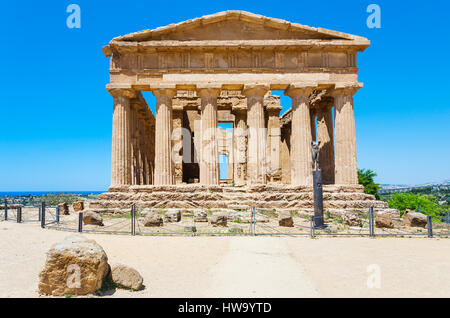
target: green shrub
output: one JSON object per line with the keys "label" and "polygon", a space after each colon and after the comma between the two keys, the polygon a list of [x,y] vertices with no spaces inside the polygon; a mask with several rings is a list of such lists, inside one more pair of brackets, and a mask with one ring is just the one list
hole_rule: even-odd
{"label": "green shrub", "polygon": [[377,200],[379,200],[380,196],[378,192],[380,188],[379,184],[374,183],[374,177],[378,175],[377,174],[371,170],[367,169],[358,169],[358,183],[364,186],[364,193],[374,195]]}

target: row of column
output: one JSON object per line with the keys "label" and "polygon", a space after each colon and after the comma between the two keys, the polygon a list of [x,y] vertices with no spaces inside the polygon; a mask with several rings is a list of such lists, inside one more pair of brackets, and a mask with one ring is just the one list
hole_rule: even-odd
{"label": "row of column", "polygon": [[[291,145],[291,185],[312,185],[312,153],[311,142],[317,138],[321,143],[320,159],[319,164],[322,168],[325,178],[324,182],[338,184],[357,184],[356,135],[354,114],[353,95],[359,87],[336,88],[330,93],[334,98],[335,113],[334,122],[334,148],[333,141],[332,107],[328,104],[320,105],[317,110],[312,110],[309,104],[309,97],[315,86],[301,86],[291,85],[285,94],[292,98]],[[315,119],[317,115],[317,131],[315,131]]]}
{"label": "row of column", "polygon": [[[291,185],[312,185],[312,165],[311,142],[316,138],[322,142],[321,157],[320,163],[325,175],[337,184],[357,184],[356,146],[353,98],[356,88],[341,88],[333,90],[335,108],[334,151],[333,147],[332,113],[330,105],[324,105],[315,113],[311,110],[309,98],[314,86],[301,86],[291,85],[285,93],[292,98],[291,163]],[[132,112],[130,110],[130,99],[134,96],[131,90],[110,91],[114,98],[113,129],[112,162],[112,185],[140,184],[145,175],[133,176],[131,171],[130,153],[136,154],[140,147],[136,142],[130,143],[131,135]],[[261,184],[266,183],[265,165],[267,152],[264,107],[264,97],[270,87],[263,85],[244,86],[243,94],[247,97],[247,125],[248,130],[247,177],[250,184]],[[176,93],[175,88],[160,88],[152,91],[156,98],[155,154],[154,175],[154,185],[175,185],[174,165],[171,152],[172,116],[172,99]],[[219,184],[219,160],[216,137],[217,119],[217,99],[220,93],[220,88],[207,87],[198,89],[198,95],[201,100],[201,135],[202,145],[200,149],[200,183],[211,185]],[[150,169],[148,165],[139,157],[137,165],[146,165]],[[317,136],[315,129],[315,115],[318,115]],[[138,170],[145,173],[145,168]],[[131,145],[136,144],[135,148]]]}
{"label": "row of column", "polygon": [[114,99],[113,114],[113,123],[111,173],[111,185],[116,186],[133,184],[134,185],[141,185],[154,183],[153,176],[152,147],[153,141],[149,125],[144,119],[145,113],[151,111],[145,109],[140,103],[135,91],[127,89],[109,90]]}

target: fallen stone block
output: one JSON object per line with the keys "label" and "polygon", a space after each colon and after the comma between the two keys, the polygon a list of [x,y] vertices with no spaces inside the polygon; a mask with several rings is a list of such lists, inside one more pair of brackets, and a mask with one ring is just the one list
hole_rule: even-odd
{"label": "fallen stone block", "polygon": [[77,201],[73,203],[72,206],[75,212],[79,212],[84,210],[84,201]]}
{"label": "fallen stone block", "polygon": [[92,293],[101,288],[103,279],[107,273],[108,263],[107,265],[108,258],[102,247],[93,240],[89,240],[81,236],[71,236],[66,238],[61,242],[54,244],[47,253],[47,257],[45,265],[39,275],[38,293],[56,296],[64,296],[65,294],[80,295],[84,295]]}
{"label": "fallen stone block", "polygon": [[403,220],[408,226],[413,227],[426,227],[427,223],[427,216],[421,213],[415,212],[408,209],[407,209],[404,214],[403,216]]}
{"label": "fallen stone block", "polygon": [[169,223],[170,222],[179,222],[181,219],[181,212],[178,210],[171,210],[167,212],[166,213],[164,216],[164,221]]}
{"label": "fallen stone block", "polygon": [[294,225],[293,219],[289,211],[281,211],[278,216],[278,218],[279,226],[286,227],[293,227]]}
{"label": "fallen stone block", "polygon": [[141,289],[143,284],[143,279],[139,272],[133,268],[120,264],[118,264],[111,267],[111,278],[113,282],[123,287],[137,291]]}
{"label": "fallen stone block", "polygon": [[83,212],[83,222],[84,224],[88,224],[102,226],[104,226],[102,217],[98,214],[94,212],[90,211],[86,212]]}

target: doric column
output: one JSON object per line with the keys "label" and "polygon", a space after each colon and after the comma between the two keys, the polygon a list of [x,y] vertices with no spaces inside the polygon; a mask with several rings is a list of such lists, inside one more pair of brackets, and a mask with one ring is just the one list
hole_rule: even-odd
{"label": "doric column", "polygon": [[296,186],[299,185],[312,185],[312,163],[311,144],[312,140],[310,104],[309,97],[313,90],[313,86],[297,85],[294,84],[289,87],[285,94],[292,98],[291,144],[291,184]]}
{"label": "doric column", "polygon": [[321,142],[320,146],[319,165],[322,171],[323,179],[323,184],[333,184],[334,182],[335,165],[334,164],[334,148],[333,131],[332,108],[332,101],[326,99],[320,103],[317,109],[318,110],[317,125],[317,140]]}
{"label": "doric column", "polygon": [[131,174],[132,170],[131,145],[131,131],[130,126],[131,122],[130,99],[135,97],[135,92],[130,89],[109,89],[109,93],[114,97],[113,120],[112,147],[111,180],[111,186],[127,185],[131,185],[132,181]]}
{"label": "doric column", "polygon": [[267,125],[267,131],[268,135],[267,140],[267,147],[268,169],[267,174],[270,181],[273,182],[281,181],[281,164],[280,160],[281,144],[281,130],[280,117],[279,115],[282,108],[280,105],[266,105],[266,111],[268,116]]}
{"label": "doric column", "polygon": [[358,184],[356,148],[356,137],[353,99],[353,95],[359,88],[359,86],[354,86],[341,88],[337,87],[332,93],[334,98],[335,110],[335,165],[335,184]]}
{"label": "doric column", "polygon": [[233,110],[235,117],[234,132],[234,165],[235,169],[234,174],[234,184],[240,186],[245,185],[246,181],[247,171],[247,111],[240,109]]}
{"label": "doric column", "polygon": [[171,145],[172,123],[172,98],[175,96],[176,90],[172,88],[159,88],[152,91],[156,99],[156,111],[155,134],[155,160],[154,185],[167,185],[174,184],[174,167],[171,156]]}
{"label": "doric column", "polygon": [[174,166],[174,172],[175,184],[182,184],[183,180],[183,158],[182,153],[184,153],[183,146],[183,137],[182,133],[183,123],[183,106],[179,107],[173,107],[173,121],[172,143],[172,147],[173,151],[172,154],[172,158]]}
{"label": "doric column", "polygon": [[201,98],[201,138],[200,163],[200,183],[207,185],[219,185],[219,160],[217,138],[216,134],[217,132],[217,98],[220,93],[220,88],[199,88],[197,92],[199,97]]}
{"label": "doric column", "polygon": [[265,170],[266,160],[266,134],[264,110],[264,96],[270,88],[264,85],[245,85],[242,93],[247,97],[247,123],[249,135],[248,140],[248,154],[247,173],[248,175],[247,182],[251,184],[265,184],[266,182]]}
{"label": "doric column", "polygon": [[311,120],[310,118],[311,124],[311,130],[312,140],[315,141],[317,140],[316,127],[316,122],[315,120],[317,116],[317,109],[315,108],[310,108],[310,112]]}

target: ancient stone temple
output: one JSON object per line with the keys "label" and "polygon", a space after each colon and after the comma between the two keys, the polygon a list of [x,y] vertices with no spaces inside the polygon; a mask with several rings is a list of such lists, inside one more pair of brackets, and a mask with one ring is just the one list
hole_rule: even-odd
{"label": "ancient stone temple", "polygon": [[[371,44],[366,38],[320,28],[315,28],[241,11],[227,11],[150,30],[146,30],[114,38],[102,51],[110,58],[110,83],[106,87],[114,100],[111,187],[95,204],[99,207],[125,207],[134,202],[143,207],[226,207],[232,205],[242,205],[273,208],[312,208],[312,174],[311,141],[320,141],[320,166],[323,172],[325,207],[348,208],[383,207],[384,203],[375,201],[373,196],[365,194],[357,179],[356,141],[353,96],[363,85],[358,82],[357,53],[365,50]],[[282,91],[292,99],[291,107],[280,117],[281,108],[279,96],[271,95],[272,90]],[[156,114],[152,113],[140,91],[151,91],[156,99]],[[221,182],[219,156],[228,158],[228,176]],[[218,127],[221,122],[232,125],[231,131]]]}

